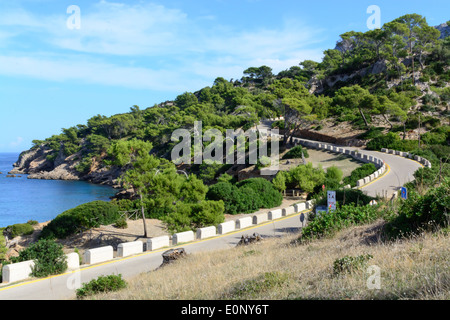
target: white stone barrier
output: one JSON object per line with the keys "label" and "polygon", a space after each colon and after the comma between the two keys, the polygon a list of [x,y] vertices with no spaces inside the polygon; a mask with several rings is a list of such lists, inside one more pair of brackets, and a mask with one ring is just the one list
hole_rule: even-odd
{"label": "white stone barrier", "polygon": [[197,229],[197,239],[205,239],[209,238],[214,237],[217,235],[216,227],[215,226],[211,226],[209,227],[201,228]]}
{"label": "white stone barrier", "polygon": [[181,243],[189,242],[194,241],[194,232],[192,231],[187,231],[185,232],[177,233],[173,235],[172,242],[173,240],[173,245],[177,245]]}
{"label": "white stone barrier", "polygon": [[[281,218],[283,216],[283,212],[291,211],[288,209],[292,207],[288,207],[288,208],[274,210],[269,212],[268,215],[268,220],[275,220]],[[293,210],[293,207],[292,208]]]}
{"label": "white stone barrier", "polygon": [[244,218],[237,219],[236,222],[236,229],[243,229],[253,225],[253,221],[252,217],[242,217]]}
{"label": "white stone barrier", "polygon": [[364,185],[365,184],[364,179],[361,179],[357,181],[357,187],[360,187]]}
{"label": "white stone barrier", "polygon": [[169,236],[161,236],[159,237],[155,237],[147,240],[147,245],[146,249],[147,251],[151,251],[159,249],[170,246],[170,240]]}
{"label": "white stone barrier", "polygon": [[132,242],[128,242],[119,244],[117,250],[117,256],[120,257],[125,257],[133,255],[142,253],[143,251],[143,242],[141,241],[136,241]]}
{"label": "white stone barrier", "polygon": [[103,262],[114,259],[114,250],[112,246],[106,246],[104,247],[103,247],[92,249],[87,250],[84,254],[83,259],[83,263],[86,264],[94,264]]}
{"label": "white stone barrier", "polygon": [[308,200],[310,201],[306,201],[305,205],[306,209],[312,209],[314,206],[314,200]]}
{"label": "white stone barrier", "polygon": [[260,224],[268,221],[268,213],[260,213],[262,214],[257,214],[253,215],[253,224]]}
{"label": "white stone barrier", "polygon": [[67,264],[68,270],[74,270],[79,269],[80,265],[80,257],[78,253],[74,252],[66,255],[67,259]]}
{"label": "white stone barrier", "polygon": [[293,206],[289,206],[289,207],[282,209],[282,216],[286,216],[296,213],[295,207]]}
{"label": "white stone barrier", "polygon": [[217,230],[219,234],[224,234],[235,231],[236,227],[236,222],[234,221],[230,221],[226,222],[219,224]]}
{"label": "white stone barrier", "polygon": [[5,283],[10,283],[23,280],[30,278],[30,275],[35,264],[33,260],[29,260],[23,262],[11,264],[3,266],[2,271],[2,282]]}
{"label": "white stone barrier", "polygon": [[296,212],[300,212],[306,210],[306,203],[302,202],[303,203],[298,203],[294,205],[295,209]]}

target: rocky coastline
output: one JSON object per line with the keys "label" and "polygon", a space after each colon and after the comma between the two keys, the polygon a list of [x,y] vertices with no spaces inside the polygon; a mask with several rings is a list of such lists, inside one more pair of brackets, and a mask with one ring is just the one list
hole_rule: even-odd
{"label": "rocky coastline", "polygon": [[75,169],[81,158],[80,154],[74,154],[67,157],[60,151],[55,160],[51,160],[48,156],[54,151],[44,145],[22,152],[16,163],[13,164],[13,169],[7,174],[11,175],[26,174],[28,179],[55,180],[78,181],[84,181],[100,185],[107,185],[117,189],[121,188],[117,180],[122,173],[121,169],[114,166],[110,168],[99,165],[101,164],[94,165],[88,173],[82,174]]}

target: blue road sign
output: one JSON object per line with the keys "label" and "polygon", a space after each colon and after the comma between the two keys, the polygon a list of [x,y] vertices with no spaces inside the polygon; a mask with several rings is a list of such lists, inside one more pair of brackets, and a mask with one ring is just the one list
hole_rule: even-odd
{"label": "blue road sign", "polygon": [[405,200],[407,199],[407,188],[403,187],[401,189],[401,198]]}

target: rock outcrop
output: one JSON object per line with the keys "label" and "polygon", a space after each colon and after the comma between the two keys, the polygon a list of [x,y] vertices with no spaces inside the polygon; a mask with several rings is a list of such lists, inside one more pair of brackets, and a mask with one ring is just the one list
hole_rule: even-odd
{"label": "rock outcrop", "polygon": [[17,162],[13,165],[13,169],[8,173],[12,175],[19,174],[27,174],[29,179],[56,180],[82,180],[97,184],[103,184],[117,187],[117,178],[121,175],[122,171],[118,167],[107,168],[98,164],[93,167],[90,172],[83,174],[77,171],[76,167],[79,163],[82,154],[77,153],[66,157],[63,152],[59,152],[56,157],[49,157],[53,152],[51,149],[44,145],[22,152]]}

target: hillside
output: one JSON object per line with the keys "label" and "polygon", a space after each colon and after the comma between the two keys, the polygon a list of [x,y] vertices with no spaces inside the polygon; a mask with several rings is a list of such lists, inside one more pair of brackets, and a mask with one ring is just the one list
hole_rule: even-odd
{"label": "hillside", "polygon": [[[297,236],[278,239],[266,239],[259,243],[217,252],[193,254],[171,265],[130,279],[127,289],[116,292],[98,294],[88,298],[95,300],[321,300],[402,300],[406,299],[421,300],[448,300],[450,291],[450,239],[448,233],[441,232],[433,234],[429,233],[411,239],[391,242],[382,239],[381,234],[384,222],[378,221],[372,224],[345,229],[332,238],[323,239],[306,245],[297,245],[292,242]],[[349,272],[336,273],[334,269],[335,261],[342,258],[364,256],[369,254],[373,256],[367,262]],[[369,288],[367,284],[374,272],[368,272],[370,266],[377,266],[381,269],[380,289]]]}

